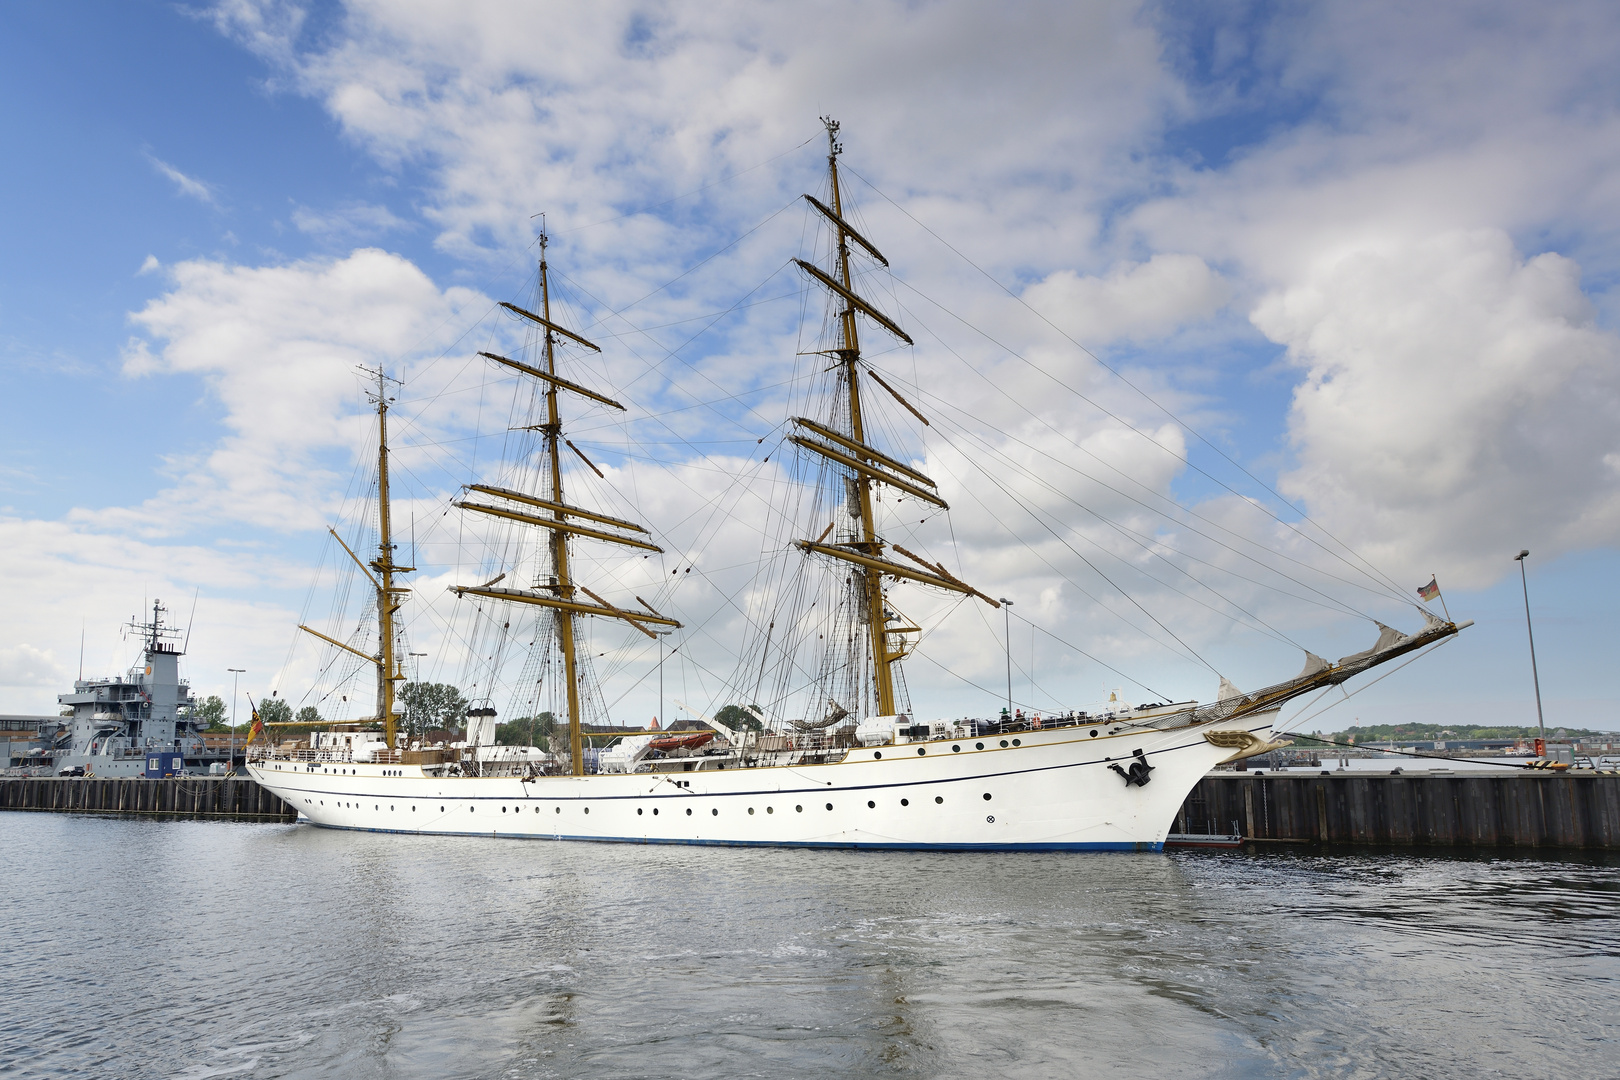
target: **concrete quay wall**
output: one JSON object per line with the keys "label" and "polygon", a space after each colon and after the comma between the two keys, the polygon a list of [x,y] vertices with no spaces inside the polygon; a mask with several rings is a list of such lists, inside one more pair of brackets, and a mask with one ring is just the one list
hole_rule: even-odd
{"label": "concrete quay wall", "polygon": [[1505,771],[1499,775],[1210,774],[1189,795],[1172,827],[1175,832],[1238,833],[1257,841],[1297,841],[1349,845],[1610,849],[1620,848],[1620,776],[1583,772]]}
{"label": "concrete quay wall", "polygon": [[268,822],[294,822],[297,813],[287,804],[246,776],[189,776],[164,779],[119,778],[0,777],[0,810],[15,810],[133,815]]}

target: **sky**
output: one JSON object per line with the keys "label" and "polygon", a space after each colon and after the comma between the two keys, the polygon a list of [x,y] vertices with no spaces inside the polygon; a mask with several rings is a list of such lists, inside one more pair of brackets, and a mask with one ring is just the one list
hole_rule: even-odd
{"label": "sky", "polygon": [[[494,304],[533,295],[535,215],[543,213],[563,313],[605,350],[568,356],[571,371],[632,405],[622,418],[586,411],[574,429],[604,478],[571,468],[571,490],[655,527],[668,553],[653,560],[582,557],[623,598],[648,588],[689,626],[663,676],[693,706],[709,711],[744,692],[734,670],[764,603],[748,578],[771,528],[766,499],[801,468],[780,445],[821,319],[789,260],[818,253],[804,193],[825,190],[825,115],[839,118],[851,212],[891,265],[863,264],[861,285],[912,332],[914,349],[863,328],[872,362],[932,417],[922,429],[891,403],[873,406],[888,448],[939,478],[953,510],[891,527],[992,595],[1015,599],[1010,615],[916,591],[897,597],[929,630],[906,680],[919,713],[985,714],[1000,704],[1010,650],[1018,702],[1047,709],[1128,694],[1210,700],[1219,674],[1248,689],[1293,675],[1307,650],[1332,658],[1370,645],[1379,621],[1416,629],[1415,589],[1436,575],[1451,616],[1476,624],[1445,647],[1302,723],[1306,730],[1395,721],[1534,723],[1519,551],[1524,550],[1548,726],[1620,728],[1616,596],[1620,581],[1620,168],[1620,14],[1610,4],[850,4],[146,3],[0,6],[0,395],[0,712],[51,711],[75,676],[120,672],[135,656],[122,624],[159,597],[191,632],[184,670],[200,693],[270,693],[332,706],[332,656],[295,629],[304,620],[346,637],[331,527],[356,538],[373,427],[357,366],[382,364],[402,380],[395,409],[399,507],[422,569],[408,616],[416,676],[468,683],[482,646],[442,590],[494,564],[501,537],[468,531],[447,508],[460,483],[501,478],[512,382],[475,355],[524,342]],[[658,710],[655,648],[602,631],[592,638],[616,718],[637,723]]]}

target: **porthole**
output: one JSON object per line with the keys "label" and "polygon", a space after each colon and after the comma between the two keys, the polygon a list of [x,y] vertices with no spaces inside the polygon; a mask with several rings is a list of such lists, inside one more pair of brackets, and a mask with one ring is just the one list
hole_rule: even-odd
{"label": "porthole", "polygon": [[999,745],[1003,748],[1007,748],[1009,744],[1007,740],[1001,740]]}
{"label": "porthole", "polygon": [[869,801],[867,805],[868,805],[869,809],[875,809],[875,801]]}
{"label": "porthole", "polygon": [[766,810],[767,814],[773,814],[775,808],[768,806]]}
{"label": "porthole", "polygon": [[909,805],[909,800],[904,798],[900,799],[900,804],[904,807]]}
{"label": "porthole", "polygon": [[638,808],[637,811],[638,816],[642,816],[644,812],[642,808]]}
{"label": "porthole", "polygon": [[1098,731],[1095,729],[1091,729],[1089,733],[1090,737],[1094,738],[1098,736]]}
{"label": "porthole", "polygon": [[445,812],[445,807],[441,806],[440,810],[441,814]]}
{"label": "porthole", "polygon": [[942,804],[943,800],[942,796],[936,796],[935,799],[936,804]]}
{"label": "porthole", "polygon": [[873,755],[874,760],[881,759],[882,755],[881,751],[875,751]]}
{"label": "porthole", "polygon": [[540,813],[540,809],[542,809],[538,806],[534,806],[534,811],[536,814]]}
{"label": "porthole", "polygon": [[953,744],[952,749],[953,753],[957,753],[961,752],[961,746]]}
{"label": "porthole", "polygon": [[714,808],[711,812],[713,816],[718,816],[718,809]]}
{"label": "porthole", "polygon": [[974,745],[977,750],[983,750],[984,746],[983,742],[979,742]]}
{"label": "porthole", "polygon": [[654,808],[653,810],[653,814],[654,816],[658,816],[659,812],[658,808]]}
{"label": "porthole", "polygon": [[796,812],[803,812],[803,808],[802,805],[796,805],[795,808]]}
{"label": "porthole", "polygon": [[994,815],[987,815],[986,819],[987,823],[994,823],[995,819]]}
{"label": "porthole", "polygon": [[390,807],[390,811],[393,812],[395,811],[395,807],[396,806],[392,805]]}
{"label": "porthole", "polygon": [[590,813],[590,809],[587,805],[587,807],[584,807],[584,813],[588,815]]}
{"label": "porthole", "polygon": [[747,811],[749,815],[754,815],[755,811],[753,807],[749,807]]}
{"label": "porthole", "polygon": [[1021,746],[1021,741],[1015,738],[1012,741],[1013,746]]}
{"label": "porthole", "polygon": [[468,810],[469,808],[469,812],[475,812],[475,807],[470,805],[469,804]]}
{"label": "porthole", "polygon": [[507,812],[507,808],[503,806],[501,809],[503,813]]}
{"label": "porthole", "polygon": [[686,811],[687,816],[691,816],[693,812],[691,808],[687,808]]}
{"label": "porthole", "polygon": [[917,752],[920,756],[926,754],[926,747],[919,747]]}
{"label": "porthole", "polygon": [[833,810],[833,803],[827,803],[825,808],[829,811]]}
{"label": "porthole", "polygon": [[992,794],[987,792],[983,794],[983,799],[986,801],[990,801],[992,798]]}
{"label": "porthole", "polygon": [[560,805],[555,808],[555,813],[560,814],[562,809]]}

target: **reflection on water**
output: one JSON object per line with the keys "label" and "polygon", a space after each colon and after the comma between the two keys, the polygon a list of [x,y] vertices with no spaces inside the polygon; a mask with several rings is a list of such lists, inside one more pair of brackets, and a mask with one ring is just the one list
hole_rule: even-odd
{"label": "reflection on water", "polygon": [[1620,870],[1613,862],[1363,854],[904,854],[642,847],[354,834],[299,827],[136,821],[11,813],[0,815],[8,917],[0,970],[9,993],[0,1045],[0,1073],[23,1076],[259,1077],[1028,1076],[1596,1076],[1620,1075]]}

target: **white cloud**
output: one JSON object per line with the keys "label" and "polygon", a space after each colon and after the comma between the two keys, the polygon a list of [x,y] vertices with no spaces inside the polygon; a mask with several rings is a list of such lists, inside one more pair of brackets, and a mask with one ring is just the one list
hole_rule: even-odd
{"label": "white cloud", "polygon": [[181,195],[192,198],[211,206],[218,206],[216,191],[213,185],[189,176],[173,166],[148,153],[148,160],[158,172],[173,182]]}
{"label": "white cloud", "polygon": [[1300,283],[1267,297],[1254,311],[1254,322],[1308,372],[1294,399],[1289,431],[1299,451],[1299,466],[1283,479],[1288,492],[1308,503],[1316,517],[1378,564],[1399,569],[1412,578],[1444,564],[1458,586],[1481,586],[1500,576],[1507,559],[1523,545],[1569,551],[1620,539],[1620,484],[1606,462],[1620,447],[1620,339],[1596,326],[1574,262],[1551,252],[1524,260],[1500,230],[1450,232],[1345,255]]}
{"label": "white cloud", "polygon": [[0,688],[18,688],[61,687],[64,680],[69,674],[57,661],[49,650],[42,650],[25,642],[12,646],[0,647]]}
{"label": "white cloud", "polygon": [[[815,184],[821,153],[814,116],[845,119],[846,160],[1085,344],[1130,343],[1143,358],[1139,379],[1175,410],[1208,408],[1261,431],[1284,420],[1249,413],[1242,388],[1210,402],[1200,362],[1178,371],[1153,350],[1192,327],[1222,348],[1220,311],[1235,302],[1298,368],[1287,484],[1325,523],[1385,565],[1484,583],[1503,544],[1564,549],[1614,542],[1613,342],[1586,306],[1573,260],[1608,274],[1616,219],[1613,31],[1598,9],[1462,11],[1360,5],[1263,20],[1231,85],[1189,87],[1167,61],[1167,19],[1121,5],[881,5],[538,8],[490,4],[353,3],[314,41],[296,5],[232,0],[214,9],[219,26],[272,64],[280,84],[321,102],[353,141],[390,169],[425,179],[420,202],[444,252],[476,261],[530,241],[529,214],[547,209],[578,326],[636,299]],[[1225,605],[1143,547],[1173,545],[1216,566],[1181,565],[1279,626],[1320,628],[1320,615],[1289,615],[1269,585],[1294,586],[1191,529],[1315,562],[1322,554],[1232,495],[1199,504],[1204,521],[1155,508],[1179,480],[1187,438],[849,176],[860,220],[920,294],[863,280],[923,344],[878,358],[937,420],[917,441],[897,408],[882,431],[951,489],[957,533],[922,517],[904,538],[1073,639],[1114,655],[1162,657],[1151,627],[1075,559],[1083,551],[1203,648],[1228,641]],[[198,375],[219,407],[224,434],[170,466],[174,486],[143,507],[79,512],[63,550],[105,538],[248,523],[261,532],[314,529],[332,517],[366,433],[352,366],[385,358],[406,371],[412,431],[400,462],[433,478],[401,506],[428,518],[440,469],[490,461],[491,446],[466,440],[492,381],[458,336],[486,300],[437,285],[402,257],[372,251],[258,268],[201,260],[170,267],[172,288],[137,314],[125,366],[131,376]],[[742,620],[726,600],[781,528],[756,512],[780,475],[765,470],[726,501],[717,492],[753,467],[731,453],[699,453],[715,436],[755,438],[787,409],[784,391],[761,395],[732,421],[690,406],[784,378],[798,346],[785,309],[762,308],[679,362],[632,333],[583,370],[651,414],[595,439],[676,461],[607,469],[707,572],[657,585],[688,622],[709,628],[712,667],[733,660]],[[798,209],[632,312],[638,325],[671,322],[721,308],[783,264],[802,228]],[[1192,167],[1165,150],[1179,123],[1253,108],[1268,131],[1230,161]],[[957,672],[994,675],[998,631],[968,604],[930,640],[932,654]],[[296,208],[293,223],[327,245],[401,227],[387,208],[339,199],[328,209]],[[815,146],[652,213],[610,220],[756,164],[810,137]],[[601,561],[595,569],[630,591],[651,584],[651,563]],[[1081,389],[1161,442],[1169,453],[1080,404],[1053,379]],[[469,651],[442,622],[418,627],[440,657]],[[212,188],[153,160],[190,197],[214,199]],[[907,614],[941,618],[951,602],[907,596]],[[957,314],[1024,355],[1026,364],[952,321]],[[161,562],[167,544],[125,554]],[[864,32],[852,41],[835,28],[858,18]]]}
{"label": "white cloud", "polygon": [[368,435],[354,419],[361,405],[356,367],[386,364],[394,373],[439,351],[462,330],[454,317],[466,308],[469,323],[488,308],[488,301],[467,289],[440,290],[408,260],[376,249],[360,249],[347,257],[252,268],[199,259],[168,268],[173,288],[132,317],[143,336],[132,339],[125,351],[124,372],[131,377],[183,374],[201,377],[218,406],[225,436],[202,454],[169,462],[176,484],[137,508],[77,511],[74,519],[95,527],[129,529],[148,536],[182,534],[199,521],[247,523],[279,531],[317,528],[332,513],[349,456]]}
{"label": "white cloud", "polygon": [[1075,338],[1093,345],[1108,344],[1120,338],[1149,339],[1166,336],[1187,323],[1212,316],[1227,302],[1231,286],[1200,257],[1183,254],[1156,254],[1145,263],[1116,266],[1105,276],[1083,276],[1072,270],[1058,270],[1024,292],[1024,299]]}
{"label": "white cloud", "polygon": [[292,214],[293,224],[302,232],[321,239],[349,242],[375,237],[407,227],[408,223],[394,215],[386,206],[356,202],[344,204],[323,213],[304,206],[296,206]]}

